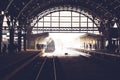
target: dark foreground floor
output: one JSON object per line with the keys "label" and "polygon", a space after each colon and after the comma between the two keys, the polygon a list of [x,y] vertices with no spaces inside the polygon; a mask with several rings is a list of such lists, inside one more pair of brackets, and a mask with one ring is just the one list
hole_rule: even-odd
{"label": "dark foreground floor", "polygon": [[[48,58],[42,71],[40,71],[44,73],[45,74],[40,73],[41,76],[42,74],[42,78],[39,77],[38,79],[36,78],[44,61],[45,57],[37,57],[32,61],[28,64],[22,68],[20,68],[24,63],[28,62],[28,59],[30,59],[36,55],[38,54],[33,55],[31,54],[21,54],[17,55],[11,56],[6,56],[2,57],[1,55],[0,64],[1,67],[0,72],[0,80],[7,79],[4,77],[9,77],[9,74],[10,76],[12,72],[15,72],[15,74],[11,76],[11,78],[7,80],[44,80],[42,79],[46,80],[120,80],[120,67],[119,63],[115,63],[108,61],[107,61],[100,59],[96,59],[93,57],[82,57],[84,56],[73,57],[67,56],[67,55],[63,57],[55,57],[54,61],[55,63],[55,67],[53,64],[53,60],[50,58]],[[54,74],[56,74],[56,79],[55,79]],[[11,64],[12,65],[8,65],[7,63]],[[18,63],[16,62],[17,60],[19,61]],[[6,64],[7,66],[9,66],[5,68]],[[23,61],[21,61],[22,59],[23,57]],[[15,61],[15,63],[12,62]],[[17,70],[19,71],[16,71]],[[50,77],[52,78],[49,78]]]}
{"label": "dark foreground floor", "polygon": [[70,57],[68,58],[64,57],[64,58],[62,57],[60,58],[59,58],[61,66],[64,72],[65,77],[66,75],[66,80],[120,80],[120,66],[118,64],[107,62],[101,60],[91,59],[93,58],[78,57]]}

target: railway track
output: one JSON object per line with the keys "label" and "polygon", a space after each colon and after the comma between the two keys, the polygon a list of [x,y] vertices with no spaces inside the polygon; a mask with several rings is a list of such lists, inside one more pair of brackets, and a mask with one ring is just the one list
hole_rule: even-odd
{"label": "railway track", "polygon": [[55,59],[54,61],[55,58],[54,57],[50,58],[48,58],[46,57],[43,62],[37,75],[35,79],[36,80],[57,80],[56,72]]}
{"label": "railway track", "polygon": [[[95,80],[120,80],[119,75],[119,65],[118,67],[116,63],[116,66],[111,63],[107,63],[106,61],[101,60],[94,58],[96,59],[81,56],[75,57],[68,57],[68,59],[66,55],[66,57],[53,57],[55,56],[47,57],[48,56],[43,57],[36,55],[26,62],[20,66],[15,68],[15,70],[11,71],[13,72],[9,74],[2,79],[0,79],[1,80],[82,80],[90,80],[88,79]],[[98,77],[93,77],[96,76]],[[0,76],[2,76],[1,74]]]}
{"label": "railway track", "polygon": [[2,79],[3,80],[58,80],[57,77],[56,68],[56,64],[55,57],[54,56],[47,58],[49,57],[40,57],[36,55],[36,56],[32,58],[32,59],[28,61],[24,64],[17,68],[13,71],[11,71],[13,72],[9,74]]}

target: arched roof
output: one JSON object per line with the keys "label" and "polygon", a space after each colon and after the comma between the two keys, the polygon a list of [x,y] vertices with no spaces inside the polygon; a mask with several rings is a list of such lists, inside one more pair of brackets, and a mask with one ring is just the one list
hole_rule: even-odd
{"label": "arched roof", "polygon": [[39,14],[41,12],[49,8],[65,5],[69,5],[81,8],[83,10],[86,12],[87,12],[93,16],[101,19],[107,19],[111,18],[112,19],[116,17],[118,18],[120,17],[119,12],[120,14],[120,0],[1,0],[0,5],[0,11],[8,11],[8,14],[18,19],[18,18],[20,19],[24,18],[22,19],[31,19],[35,16]]}
{"label": "arched roof", "polygon": [[[37,15],[38,17],[36,17],[36,19],[34,19],[32,24],[35,25],[41,18],[51,13],[58,12],[58,11],[72,11],[72,12],[77,12],[77,13],[83,14],[84,16],[88,17],[90,19],[97,25],[99,26],[98,22],[99,23],[100,20],[99,19],[95,18],[92,15],[87,12],[86,12],[79,8],[79,7],[77,8],[77,7],[74,7],[69,5],[64,5],[64,6],[58,6],[59,7],[49,8],[49,9],[44,10],[44,11]],[[94,15],[96,14],[93,13]],[[89,10],[88,10],[89,11]],[[34,17],[35,18],[35,17]],[[93,18],[94,18],[94,19]]]}

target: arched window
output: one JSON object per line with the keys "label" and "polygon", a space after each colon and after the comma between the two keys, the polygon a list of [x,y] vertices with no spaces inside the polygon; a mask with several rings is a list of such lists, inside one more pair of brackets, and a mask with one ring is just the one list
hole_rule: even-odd
{"label": "arched window", "polygon": [[[75,28],[79,29],[81,27],[85,28],[92,27],[94,29],[96,26],[91,19],[90,19],[84,15],[77,12],[69,11],[57,11],[59,12],[54,12],[47,15],[41,18],[33,28],[32,33],[35,34],[45,32],[47,32],[47,30],[45,31],[43,30],[42,32],[41,28],[50,28],[48,27],[54,28],[58,28],[58,29],[62,27],[66,27],[66,29],[68,28],[73,28],[67,31],[67,29],[66,32],[80,32],[80,30],[73,29]],[[90,33],[100,33],[97,31],[85,31],[83,32]],[[62,30],[62,29],[58,32],[64,32]],[[55,32],[55,31],[49,31],[51,32]],[[57,32],[59,31],[56,31]]]}

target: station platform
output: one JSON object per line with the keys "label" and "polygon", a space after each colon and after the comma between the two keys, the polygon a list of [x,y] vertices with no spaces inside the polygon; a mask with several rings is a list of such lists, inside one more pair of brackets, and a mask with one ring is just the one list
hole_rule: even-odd
{"label": "station platform", "polygon": [[108,60],[115,62],[116,63],[120,63],[120,54],[118,53],[109,53],[108,51],[104,50],[88,50],[75,48],[71,48],[71,49],[81,52],[92,55],[92,57],[96,58],[105,59],[103,60],[107,60],[110,61]]}

